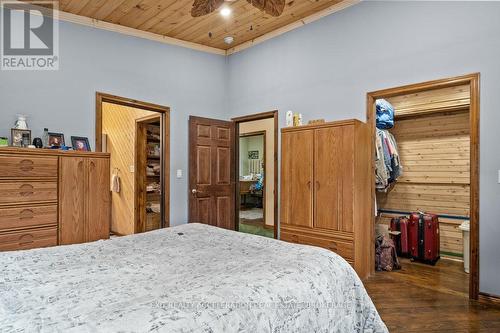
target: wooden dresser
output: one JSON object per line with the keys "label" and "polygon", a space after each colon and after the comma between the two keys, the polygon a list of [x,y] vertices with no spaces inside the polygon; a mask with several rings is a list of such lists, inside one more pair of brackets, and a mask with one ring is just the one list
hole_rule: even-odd
{"label": "wooden dresser", "polygon": [[77,243],[109,238],[110,206],[109,177],[109,154],[39,149],[10,148],[0,148],[0,251],[18,250]]}
{"label": "wooden dresser", "polygon": [[282,129],[281,171],[281,211],[280,238],[286,241],[323,247],[338,253],[352,265],[361,278],[367,277],[370,271],[371,263],[370,255],[372,230],[370,224],[371,176],[372,170],[370,162],[370,140],[368,126],[364,123],[357,120],[342,121],[288,128]]}

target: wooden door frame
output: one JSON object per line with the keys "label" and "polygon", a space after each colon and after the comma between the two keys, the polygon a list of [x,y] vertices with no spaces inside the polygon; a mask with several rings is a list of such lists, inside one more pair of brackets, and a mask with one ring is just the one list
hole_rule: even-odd
{"label": "wooden door frame", "polygon": [[[278,121],[279,113],[277,109],[272,111],[264,112],[260,113],[237,117],[231,119],[235,124],[235,161],[239,161],[239,126],[241,123],[272,118],[274,119],[274,194],[273,192],[274,198],[274,238],[278,239],[278,130],[279,132]],[[239,194],[240,190],[239,181],[239,164],[235,165],[236,179],[235,218],[235,229],[238,230],[239,222],[239,213],[240,199]]]}
{"label": "wooden door frame", "polygon": [[[266,175],[267,166],[266,159],[266,139],[267,131],[263,130],[262,131],[258,131],[241,134],[239,135],[238,139],[244,138],[246,137],[263,136],[263,143],[264,147],[263,147],[264,175]],[[267,188],[265,185],[265,180],[264,178],[263,199],[263,217],[264,225],[265,227],[266,215],[266,208]],[[236,163],[238,163],[238,172],[237,176],[238,176],[237,180],[238,184],[240,182],[239,177],[239,164],[240,162],[239,157],[240,159],[239,153],[235,156],[238,156],[238,160],[236,160]],[[239,220],[237,224],[235,220],[236,228],[239,228]],[[240,193],[236,193],[237,197]],[[239,148],[239,144],[238,145],[238,150]],[[239,143],[239,139],[238,142]]]}
{"label": "wooden door frame", "polygon": [[[104,93],[100,92],[96,92],[95,143],[95,148],[96,152],[102,152],[102,142],[101,138],[102,132],[102,104],[106,102],[112,104],[120,105],[128,107],[150,111],[159,113],[161,117],[161,121],[164,126],[161,141],[162,152],[161,167],[162,172],[160,178],[162,186],[162,196],[163,206],[162,219],[161,223],[162,227],[170,227],[170,107],[136,100],[124,97]],[[134,225],[137,221],[137,213],[134,209]],[[136,230],[136,224],[133,229]]]}
{"label": "wooden door frame", "polygon": [[[480,108],[480,72],[466,75],[436,80],[375,91],[367,93],[367,122],[370,126],[371,138],[371,151],[375,152],[375,103],[376,99],[393,97],[395,96],[416,93],[424,91],[463,85],[470,84],[470,103],[469,114],[470,136],[470,263],[469,286],[469,298],[477,301],[479,294],[479,180],[479,148],[480,130],[479,126]],[[375,217],[372,213],[371,226],[373,231],[371,239],[371,260],[372,264],[371,271],[373,274],[375,270],[375,255],[374,251],[375,245]],[[375,211],[375,158],[373,153],[371,158],[372,168],[372,173],[371,192],[372,196],[371,205],[371,211]]]}

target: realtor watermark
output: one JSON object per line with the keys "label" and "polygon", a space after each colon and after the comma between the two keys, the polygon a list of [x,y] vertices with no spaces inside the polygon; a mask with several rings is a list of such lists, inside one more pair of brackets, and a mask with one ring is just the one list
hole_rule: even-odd
{"label": "realtor watermark", "polygon": [[58,1],[35,0],[22,2],[10,0],[0,0],[0,70],[59,70],[59,38]]}

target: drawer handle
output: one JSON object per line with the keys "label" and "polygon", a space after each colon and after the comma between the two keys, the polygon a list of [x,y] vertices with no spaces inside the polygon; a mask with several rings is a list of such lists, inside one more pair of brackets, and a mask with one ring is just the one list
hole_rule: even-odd
{"label": "drawer handle", "polygon": [[24,219],[32,219],[34,218],[34,214],[33,210],[29,209],[25,209],[21,211],[19,215],[19,219],[23,220]]}
{"label": "drawer handle", "polygon": [[22,196],[28,196],[33,195],[34,192],[33,191],[34,187],[32,185],[28,184],[24,184],[20,186],[20,190],[19,194]]}
{"label": "drawer handle", "polygon": [[31,244],[34,242],[33,237],[34,239],[33,235],[29,234],[23,234],[19,239],[19,243],[17,243],[21,246]]}
{"label": "drawer handle", "polygon": [[23,172],[28,172],[33,170],[34,169],[33,164],[35,163],[31,160],[25,160],[27,159],[20,161],[20,170],[25,171]]}

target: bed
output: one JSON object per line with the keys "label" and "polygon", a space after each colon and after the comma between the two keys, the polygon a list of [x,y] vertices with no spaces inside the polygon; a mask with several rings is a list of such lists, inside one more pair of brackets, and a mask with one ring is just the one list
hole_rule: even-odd
{"label": "bed", "polygon": [[186,224],[181,226],[91,243],[32,250],[0,253],[0,332],[149,332],[154,331],[179,332],[388,332],[361,282],[350,265],[339,256],[327,250],[244,234],[200,224]]}

